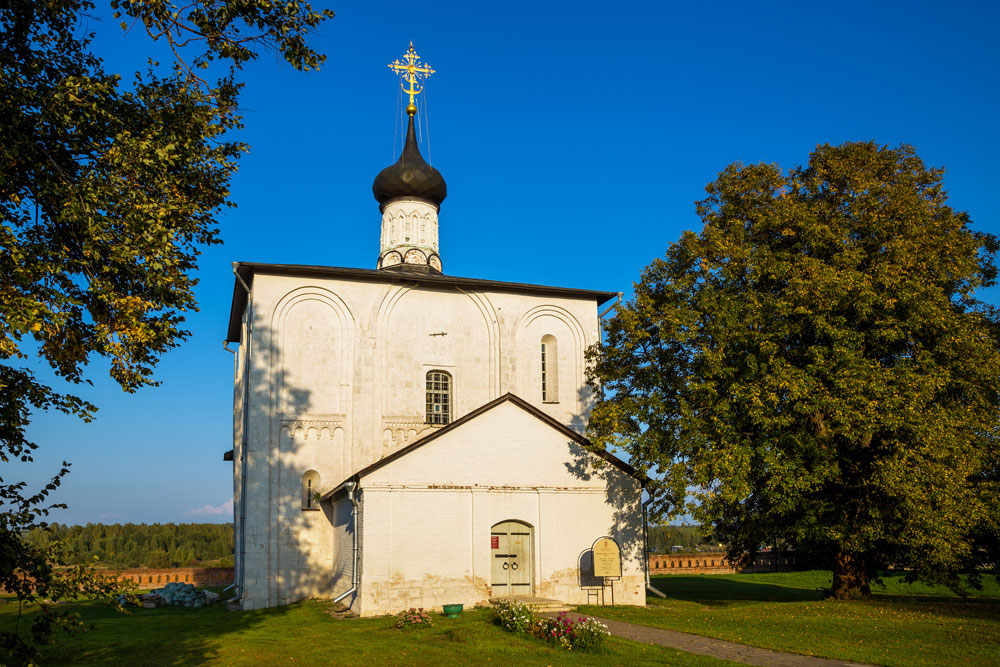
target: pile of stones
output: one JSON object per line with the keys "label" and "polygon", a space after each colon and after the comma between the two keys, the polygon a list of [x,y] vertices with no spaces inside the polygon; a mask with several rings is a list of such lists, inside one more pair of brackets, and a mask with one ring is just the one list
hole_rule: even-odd
{"label": "pile of stones", "polygon": [[211,591],[197,589],[192,584],[180,582],[172,582],[167,584],[162,588],[154,589],[149,593],[141,596],[143,608],[153,608],[161,606],[179,606],[200,608],[207,604],[211,604],[219,599],[219,595]]}

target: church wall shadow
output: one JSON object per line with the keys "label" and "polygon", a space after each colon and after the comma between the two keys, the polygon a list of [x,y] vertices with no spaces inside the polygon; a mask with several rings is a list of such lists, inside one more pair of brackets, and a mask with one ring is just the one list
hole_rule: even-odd
{"label": "church wall shadow", "polygon": [[[284,604],[310,597],[330,597],[335,577],[352,575],[336,569],[333,530],[337,519],[330,504],[321,502],[316,498],[343,481],[339,460],[331,465],[316,464],[334,447],[333,432],[324,433],[318,428],[290,429],[287,423],[313,416],[318,390],[298,385],[285,366],[282,347],[271,343],[276,339],[270,322],[272,315],[269,303],[266,312],[254,312],[254,347],[250,361],[252,367],[248,418],[251,461],[247,482],[246,524],[247,532],[241,558],[245,558],[244,582],[253,599],[270,598],[270,604]],[[307,495],[303,478],[311,470],[319,473],[318,487]],[[343,427],[341,454],[350,444],[349,421]],[[303,510],[306,495],[312,496],[311,507]],[[234,535],[234,549],[241,550],[239,535]],[[234,503],[234,514],[239,518],[240,506]],[[237,459],[233,464],[239,467],[242,462]]]}
{"label": "church wall shadow", "polygon": [[[614,539],[621,549],[623,562],[636,559],[641,565],[644,556],[643,549],[641,493],[636,493],[638,482],[617,467],[579,446],[570,447],[571,458],[565,464],[567,471],[576,478],[585,481],[601,480],[606,486],[605,501],[612,510],[612,518],[603,535],[592,535],[591,541],[605,535]],[[595,398],[589,387],[581,387],[578,391],[579,404],[583,407],[583,412],[573,417],[571,428],[585,435],[587,417],[595,402]],[[584,587],[585,572],[580,569],[581,587]],[[586,552],[580,556],[579,564],[582,569]],[[593,571],[591,552],[590,571]],[[600,581],[595,579],[596,585],[600,586]]]}

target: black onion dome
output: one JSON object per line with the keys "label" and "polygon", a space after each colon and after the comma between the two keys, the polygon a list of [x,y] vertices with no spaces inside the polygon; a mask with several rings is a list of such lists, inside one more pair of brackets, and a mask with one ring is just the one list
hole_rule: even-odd
{"label": "black onion dome", "polygon": [[393,199],[407,197],[427,200],[439,206],[447,195],[447,186],[439,171],[427,164],[420,154],[417,144],[414,127],[414,118],[410,115],[407,134],[404,147],[400,157],[396,163],[383,169],[375,178],[372,188],[375,199],[382,205]]}

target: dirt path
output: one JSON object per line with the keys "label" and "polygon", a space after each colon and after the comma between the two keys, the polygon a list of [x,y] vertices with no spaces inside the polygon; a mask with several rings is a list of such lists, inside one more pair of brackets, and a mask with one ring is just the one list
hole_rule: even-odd
{"label": "dirt path", "polygon": [[597,617],[592,617],[608,626],[611,635],[649,644],[655,644],[688,652],[741,663],[766,667],[870,667],[863,663],[821,658],[760,648],[702,636],[658,628],[639,625]]}

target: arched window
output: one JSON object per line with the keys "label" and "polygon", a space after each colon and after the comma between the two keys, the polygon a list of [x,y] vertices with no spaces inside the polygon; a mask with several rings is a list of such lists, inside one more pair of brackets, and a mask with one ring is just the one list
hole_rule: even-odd
{"label": "arched window", "polygon": [[426,378],[426,422],[430,424],[447,424],[451,422],[452,396],[451,374],[440,370],[435,370],[427,373]]}
{"label": "arched window", "polygon": [[541,340],[541,390],[543,403],[558,403],[558,354],[557,341],[553,335],[544,335]]}
{"label": "arched window", "polygon": [[319,485],[320,479],[319,475],[316,471],[310,470],[303,475],[302,482],[302,510],[319,510],[319,504],[315,496],[319,491]]}

